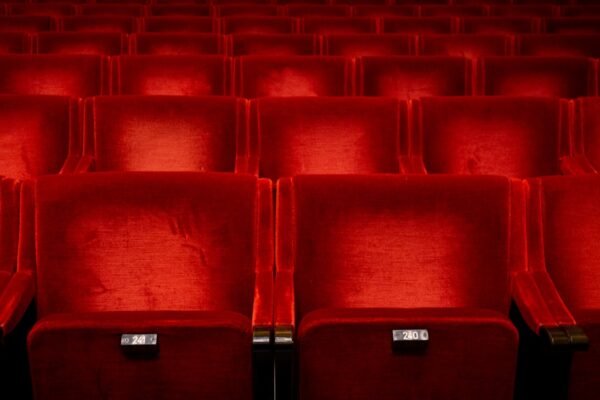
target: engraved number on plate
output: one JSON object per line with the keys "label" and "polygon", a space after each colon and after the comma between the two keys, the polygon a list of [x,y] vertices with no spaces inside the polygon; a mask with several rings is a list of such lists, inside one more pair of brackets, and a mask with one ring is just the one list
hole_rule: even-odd
{"label": "engraved number on plate", "polygon": [[158,334],[121,334],[121,346],[153,346],[157,345],[158,341]]}
{"label": "engraved number on plate", "polygon": [[404,329],[400,330],[393,330],[393,342],[401,342],[414,341],[427,342],[429,339],[429,334],[427,329]]}

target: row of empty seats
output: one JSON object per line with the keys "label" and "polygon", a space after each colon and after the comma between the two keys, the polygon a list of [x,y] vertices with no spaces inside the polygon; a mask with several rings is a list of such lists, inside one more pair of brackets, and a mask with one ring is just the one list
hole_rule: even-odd
{"label": "row of empty seats", "polygon": [[167,95],[232,95],[244,97],[337,96],[361,95],[368,96],[391,96],[403,98],[416,98],[428,96],[496,95],[551,96],[570,98],[598,95],[598,60],[580,57],[486,57],[472,61],[464,57],[408,56],[388,56],[351,58],[338,56],[244,56],[236,58],[215,55],[187,56],[136,55],[108,57],[85,55],[2,55],[0,59],[0,94],[57,95],[83,97],[106,94]]}
{"label": "row of empty seats", "polygon": [[523,6],[557,5],[562,6],[588,7],[597,5],[597,0],[489,0],[485,1],[471,0],[2,0],[0,3],[20,3],[41,5],[57,3],[80,4],[105,4],[118,5],[122,4],[155,5],[214,5],[218,6],[229,5],[239,5],[260,6],[277,4],[282,5],[344,5],[365,6],[388,7],[412,5],[457,6],[480,4],[494,6],[502,5]]}
{"label": "row of empty seats", "polygon": [[495,174],[521,178],[547,175],[596,173],[600,169],[600,98],[582,98],[571,102],[550,98],[504,97],[433,97],[407,103],[391,98],[266,98],[250,101],[227,97],[108,96],[87,99],[82,105],[70,98],[47,96],[0,96],[0,119],[2,147],[0,173],[5,177],[22,179],[61,172],[112,171],[200,171],[249,173],[273,179],[307,173],[408,173]]}
{"label": "row of empty seats", "polygon": [[219,54],[235,56],[248,55],[275,55],[280,56],[305,55],[373,56],[396,55],[462,56],[472,58],[490,56],[521,55],[534,56],[572,56],[600,58],[600,34],[545,35],[535,34],[513,36],[488,34],[476,35],[452,34],[448,35],[350,34],[317,35],[307,34],[236,34],[232,35],[175,33],[141,33],[128,35],[107,32],[81,33],[44,32],[35,34],[15,33],[0,33],[0,54],[43,54],[142,55],[212,55]]}
{"label": "row of empty seats", "polygon": [[189,16],[130,17],[124,16],[77,16],[55,17],[33,15],[35,16],[0,16],[0,32],[29,32],[56,31],[79,32],[115,32],[126,33],[143,32],[236,33],[314,33],[318,34],[339,33],[383,33],[430,34],[467,33],[471,34],[490,33],[514,34],[523,33],[550,33],[554,34],[575,33],[600,33],[600,17],[570,17],[548,18],[513,17],[318,17],[250,16],[213,17]]}

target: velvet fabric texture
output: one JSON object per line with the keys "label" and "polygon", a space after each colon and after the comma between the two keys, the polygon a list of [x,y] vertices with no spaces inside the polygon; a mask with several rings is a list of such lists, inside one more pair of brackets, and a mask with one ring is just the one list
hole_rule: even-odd
{"label": "velvet fabric texture", "polygon": [[465,17],[460,20],[460,28],[461,32],[471,34],[516,34],[535,33],[539,32],[539,22],[537,19],[525,17]]}
{"label": "velvet fabric texture", "polygon": [[244,56],[236,60],[234,89],[236,95],[249,98],[260,97],[321,96],[347,96],[353,93],[352,83],[353,79],[353,63],[351,59],[341,57],[295,56],[282,57],[278,56]]}
{"label": "velvet fabric texture", "polygon": [[503,35],[486,34],[470,35],[466,34],[464,35],[424,35],[420,37],[419,46],[419,54],[433,56],[449,56],[475,58],[489,56],[502,56],[509,55],[512,50],[512,43],[509,36]]}
{"label": "velvet fabric texture", "polygon": [[574,33],[584,33],[591,34],[593,33],[600,34],[600,17],[596,17],[578,17],[556,18],[549,18],[544,20],[544,32],[551,33],[573,34]]}
{"label": "velvet fabric texture", "polygon": [[112,94],[143,95],[185,95],[189,96],[214,95],[224,95],[229,93],[229,76],[230,72],[229,59],[223,56],[214,55],[194,56],[180,56],[143,55],[139,56],[124,56],[111,58]]}
{"label": "velvet fabric texture", "polygon": [[474,4],[462,5],[425,5],[420,6],[420,16],[426,17],[433,16],[455,17],[478,16],[482,16],[486,15],[486,7],[481,5]]}
{"label": "velvet fabric texture", "polygon": [[273,4],[267,5],[245,4],[226,4],[224,5],[220,5],[214,6],[213,11],[214,15],[219,17],[234,16],[277,16],[279,12],[278,6]]}
{"label": "velvet fabric texture", "polygon": [[144,18],[142,28],[144,32],[178,33],[214,33],[218,32],[217,20],[209,17],[185,16],[162,16],[160,17],[148,17]]}
{"label": "velvet fabric texture", "polygon": [[33,49],[34,53],[43,54],[81,54],[106,56],[127,54],[127,41],[125,36],[119,33],[101,32],[81,32],[73,33],[51,32],[37,34],[33,39]]}
{"label": "velvet fabric texture", "polygon": [[596,97],[590,97],[588,98],[582,98],[575,100],[574,106],[574,110],[573,149],[574,156],[578,158],[584,157],[584,162],[588,162],[596,171],[600,171],[600,100]]}
{"label": "velvet fabric texture", "polygon": [[600,58],[600,34],[557,34],[553,35],[543,34],[539,35],[520,35],[515,38],[515,44],[516,54],[532,56],[560,56],[583,57],[589,57]]}
{"label": "velvet fabric texture", "polygon": [[381,22],[382,26],[382,32],[385,33],[422,34],[444,34],[455,33],[457,28],[455,19],[450,17],[423,17],[419,18],[403,17],[384,17]]}
{"label": "velvet fabric texture", "polygon": [[[421,158],[426,171],[430,173],[475,174],[487,174],[504,175],[522,178],[527,177],[560,174],[560,155],[568,155],[568,122],[566,101],[549,98],[506,97],[476,97],[424,98],[412,104],[412,135],[409,140],[409,153],[411,158]],[[409,169],[410,172],[419,172],[419,168]]]}
{"label": "velvet fabric texture", "polygon": [[224,40],[220,35],[208,33],[139,33],[134,35],[129,35],[129,42],[130,54],[149,55],[208,55],[225,54],[225,49]]}
{"label": "velvet fabric texture", "polygon": [[0,35],[0,54],[11,54],[28,53],[30,48],[29,40],[28,36],[24,33],[12,32],[2,32]]}
{"label": "velvet fabric texture", "polygon": [[228,45],[228,53],[233,56],[254,55],[288,56],[297,55],[318,55],[320,51],[319,37],[317,35],[305,34],[237,34],[229,36]]}
{"label": "velvet fabric texture", "polygon": [[25,179],[47,174],[55,174],[59,172],[69,157],[71,167],[81,154],[81,142],[78,131],[78,104],[76,100],[67,97],[51,96],[24,96],[0,95],[0,170],[0,175],[17,179]]}
{"label": "velvet fabric texture", "polygon": [[46,16],[0,16],[0,32],[15,32],[32,33],[46,31],[54,31],[56,28],[56,22],[54,18]]}
{"label": "velvet fabric texture", "polygon": [[600,16],[600,5],[586,4],[586,5],[583,4],[579,5],[565,5],[561,7],[560,16],[576,16],[580,17],[589,16]]}
{"label": "velvet fabric texture", "polygon": [[285,14],[289,16],[298,17],[350,17],[352,13],[352,9],[350,6],[342,5],[313,5],[293,4],[285,7]]}
{"label": "velvet fabric texture", "polygon": [[383,17],[404,16],[417,16],[418,12],[418,7],[415,5],[389,5],[385,6],[377,5],[365,5],[357,4],[352,11],[355,16]]}
{"label": "velvet fabric texture", "polygon": [[364,57],[357,60],[358,94],[366,96],[391,96],[406,99],[418,98],[428,96],[459,96],[471,94],[471,62],[467,59],[460,57],[445,57],[425,56],[421,57],[401,56]]}
{"label": "velvet fabric texture", "polygon": [[134,18],[122,16],[75,16],[73,17],[64,17],[58,20],[59,26],[59,30],[71,32],[103,32],[132,33],[136,32],[138,29],[137,20]]}
{"label": "velvet fabric texture", "polygon": [[250,33],[260,34],[293,33],[297,32],[297,23],[296,19],[289,17],[272,17],[268,16],[258,17],[251,17],[236,16],[232,17],[226,17],[221,19],[221,34]]}
{"label": "velvet fabric texture", "polygon": [[333,55],[350,57],[369,56],[409,55],[413,53],[416,46],[416,39],[413,35],[393,34],[379,35],[381,34],[335,34],[331,35],[325,35],[323,39],[323,51],[325,55]]}
{"label": "velvet fabric texture", "polygon": [[489,15],[492,16],[504,17],[513,16],[536,17],[551,17],[557,15],[559,9],[555,6],[550,4],[516,4],[514,5],[491,5],[489,8]]}
{"label": "velvet fabric texture", "polygon": [[181,96],[107,96],[87,99],[85,105],[85,157],[83,169],[92,168],[97,171],[194,171],[235,172],[238,155],[243,166],[247,151],[245,125],[245,112],[246,102],[240,99],[225,97],[214,98]]}
{"label": "velvet fabric texture", "polygon": [[486,95],[542,96],[571,98],[596,95],[597,91],[596,65],[592,60],[581,57],[487,57],[479,60],[477,70],[479,94]]}
{"label": "velvet fabric texture", "polygon": [[250,128],[251,154],[255,154],[256,165],[249,172],[258,172],[260,176],[272,179],[300,174],[321,173],[399,173],[398,152],[403,109],[403,103],[391,98],[335,98],[317,97],[315,98],[265,98],[254,101],[251,105]]}
{"label": "velvet fabric texture", "polygon": [[372,33],[376,33],[378,29],[377,21],[375,18],[367,17],[306,17],[300,20],[300,31],[304,33],[321,34],[348,34],[352,33],[357,34]]}
{"label": "velvet fabric texture", "polygon": [[145,9],[142,5],[136,4],[85,4],[78,7],[78,11],[80,15],[101,16],[118,16],[141,17],[145,16]]}
{"label": "velvet fabric texture", "polygon": [[[498,177],[351,175],[347,176],[301,176],[279,180],[278,187],[276,300],[276,326],[298,326],[300,399],[363,399],[369,396],[380,399],[404,398],[473,398],[483,393],[486,399],[511,399],[516,364],[517,334],[507,318],[510,301],[510,275],[524,267],[523,236],[519,201],[520,182]],[[423,354],[394,353],[391,348],[391,330],[425,328],[430,332],[430,345]],[[466,331],[476,335],[477,341],[465,341]]]}
{"label": "velvet fabric texture", "polygon": [[100,56],[82,55],[6,55],[0,57],[0,93],[5,94],[34,95],[51,95],[80,97],[91,96],[107,93],[107,85],[108,81],[105,61]]}
{"label": "velvet fabric texture", "polygon": [[71,4],[52,4],[54,3],[42,4],[8,4],[8,15],[21,15],[30,16],[34,15],[39,16],[49,16],[53,17],[70,16],[75,15],[77,11],[76,7]]}
{"label": "velvet fabric texture", "polygon": [[191,4],[194,2],[185,3],[177,2],[179,3],[167,4],[154,4],[147,7],[148,16],[204,16],[206,17],[211,16],[212,11],[210,5],[196,4]]}

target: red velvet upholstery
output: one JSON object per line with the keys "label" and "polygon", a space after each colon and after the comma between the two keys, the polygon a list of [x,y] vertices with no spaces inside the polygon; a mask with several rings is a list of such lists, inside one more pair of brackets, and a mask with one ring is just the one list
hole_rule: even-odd
{"label": "red velvet upholstery", "polygon": [[426,96],[457,96],[471,94],[471,62],[467,59],[460,57],[423,57],[383,56],[381,57],[364,57],[357,60],[358,91],[359,95],[374,96],[394,96],[408,99]]}
{"label": "red velvet upholstery", "polygon": [[76,11],[75,7],[71,4],[59,3],[50,3],[48,4],[14,4],[8,5],[8,15],[18,16],[19,15],[28,15],[57,17],[75,15]]}
{"label": "red velvet upholstery", "polygon": [[130,54],[163,55],[200,55],[225,54],[225,47],[223,37],[217,34],[203,33],[185,33],[141,33],[129,36]]}
{"label": "red velvet upholstery", "polygon": [[207,5],[189,4],[177,4],[163,5],[158,4],[154,5],[147,6],[147,11],[148,15],[153,16],[211,16],[211,7]]}
{"label": "red velvet upholstery", "polygon": [[56,30],[56,22],[54,18],[46,16],[0,16],[0,32],[20,32],[31,33],[45,31],[52,31]]}
{"label": "red velvet upholstery", "polygon": [[143,6],[136,4],[120,4],[88,4],[79,6],[78,9],[80,15],[100,16],[118,16],[141,17],[145,15],[145,9]]}
{"label": "red velvet upholstery", "polygon": [[78,128],[78,105],[76,100],[67,97],[49,96],[26,96],[0,95],[0,149],[0,175],[17,179],[24,179],[47,174],[57,174],[69,158],[68,166],[72,168],[81,155],[81,141]]}
{"label": "red velvet upholstery", "polygon": [[87,169],[91,163],[95,171],[197,171],[234,172],[238,153],[241,163],[246,158],[245,101],[229,97],[147,96],[107,96],[88,99],[85,106],[85,147],[86,159],[80,168]]}
{"label": "red velvet upholstery", "polygon": [[475,34],[510,34],[533,33],[537,33],[540,29],[539,24],[539,20],[535,18],[523,17],[466,17],[461,19],[460,31],[464,33]]}
{"label": "red velvet upholstery", "polygon": [[454,18],[446,17],[424,17],[420,18],[402,17],[387,17],[382,19],[382,32],[387,33],[421,34],[443,34],[454,33],[457,28],[457,22]]}
{"label": "red velvet upholstery", "polygon": [[477,86],[479,94],[492,95],[548,96],[571,98],[596,94],[596,68],[594,63],[586,58],[568,57],[489,57],[479,60],[477,74],[479,81]]}
{"label": "red velvet upholstery", "polygon": [[600,5],[569,5],[560,7],[560,14],[563,16],[574,16],[578,17],[595,16],[600,16]]}
{"label": "red velvet upholstery", "polygon": [[516,54],[520,55],[537,56],[563,56],[586,57],[591,57],[600,58],[600,34],[558,34],[554,35],[542,34],[537,35],[523,35],[517,36],[515,42]]}
{"label": "red velvet upholstery", "polygon": [[[574,114],[573,145],[573,155],[578,159],[583,158],[582,162],[585,164],[590,164],[595,171],[600,171],[600,100],[597,96],[596,97],[582,98],[575,100]],[[584,166],[587,171],[591,169]]]}
{"label": "red velvet upholstery", "polygon": [[341,57],[297,56],[282,57],[278,56],[245,56],[237,59],[236,67],[235,95],[250,98],[268,96],[282,97],[295,96],[343,96],[352,94],[353,64],[351,60]]}
{"label": "red velvet upholstery", "polygon": [[258,99],[252,103],[251,116],[251,154],[255,154],[259,165],[249,170],[274,180],[280,177],[309,173],[373,173],[382,172],[395,173],[399,171],[398,152],[402,119],[402,102],[389,98],[313,97],[309,98],[270,98]]}
{"label": "red velvet upholstery", "polygon": [[65,33],[61,32],[47,32],[37,34],[33,39],[33,52],[40,54],[79,54],[102,55],[106,56],[113,55],[127,54],[127,43],[126,38],[122,33],[104,32],[69,32]]}
{"label": "red velvet upholstery", "polygon": [[326,35],[323,40],[323,53],[327,55],[335,55],[351,57],[366,56],[408,55],[415,53],[416,43],[416,37],[412,35],[396,34],[388,34],[384,35],[376,34],[334,34],[332,35]]}
{"label": "red velvet upholstery", "polygon": [[580,17],[558,18],[549,18],[544,20],[544,32],[551,33],[566,33],[570,34],[575,33],[600,33],[600,17],[596,16],[597,17]]}
{"label": "red velvet upholstery", "polygon": [[316,16],[325,17],[348,17],[352,15],[352,10],[349,6],[341,5],[290,5],[285,7],[284,14],[295,17],[312,17]]}
{"label": "red velvet upholstery", "polygon": [[248,33],[265,34],[288,33],[293,33],[297,32],[297,22],[294,18],[286,17],[270,17],[226,17],[221,19],[221,33],[225,34]]}
{"label": "red velvet upholstery", "polygon": [[[286,313],[294,314],[298,325],[299,399],[388,399],[409,398],[512,399],[518,339],[516,330],[508,319],[510,274],[524,267],[523,236],[513,227],[520,224],[522,216],[515,212],[521,182],[499,177],[448,177],[384,176],[304,176],[280,180],[278,185],[277,266],[276,294],[287,291],[288,301],[275,310],[276,323],[293,323],[294,318],[285,320]],[[429,329],[430,342],[426,352],[419,354],[393,353],[391,345],[392,329]],[[293,286],[281,286],[280,278],[293,275]],[[471,335],[478,340],[464,340]]]}
{"label": "red velvet upholstery", "polygon": [[[422,159],[426,171],[430,173],[477,174],[505,175],[519,178],[535,176],[560,174],[560,156],[569,152],[565,145],[568,119],[566,102],[551,98],[501,97],[467,97],[441,98],[424,98],[413,104],[412,127],[409,149],[410,158]],[[420,172],[418,168],[411,172]]]}
{"label": "red velvet upholstery", "polygon": [[501,56],[510,55],[512,51],[512,41],[510,37],[505,35],[483,34],[472,35],[471,33],[464,35],[425,35],[421,36],[419,46],[419,54],[425,55],[442,56],[453,56],[475,58],[489,56]]}
{"label": "red velvet upholstery", "polygon": [[548,4],[533,4],[529,5],[494,5],[489,7],[489,16],[508,17],[522,16],[529,17],[550,17],[558,15],[559,10],[556,6]]}
{"label": "red velvet upholstery", "polygon": [[481,5],[453,5],[449,6],[443,5],[422,5],[420,8],[420,15],[424,17],[438,16],[451,17],[480,16],[486,15],[486,8]]}
{"label": "red velvet upholstery", "polygon": [[30,53],[30,41],[28,37],[25,33],[11,32],[2,32],[0,35],[0,54],[9,54]]}
{"label": "red velvet upholstery", "polygon": [[[271,192],[270,183],[247,175],[178,173],[97,173],[43,178],[23,193],[26,218],[34,221],[35,229],[21,232],[26,241],[35,240],[35,267],[37,271],[37,301],[39,321],[32,330],[28,343],[34,392],[37,399],[127,398],[145,399],[154,397],[252,399],[251,327],[270,326],[272,310],[268,282],[272,283]],[[149,360],[126,357],[119,346],[120,333],[158,333],[160,350],[156,358]]]}
{"label": "red velvet upholstery", "polygon": [[358,5],[353,8],[353,15],[356,16],[381,17],[402,16],[417,16],[418,12],[418,7],[411,5],[387,6],[365,5]]}
{"label": "red velvet upholstery", "polygon": [[111,69],[112,89],[114,94],[161,95],[224,95],[229,93],[229,59],[223,56],[183,56],[141,55],[116,57],[111,60]]}
{"label": "red velvet upholstery", "polygon": [[76,96],[81,97],[97,95],[106,92],[107,85],[106,67],[103,59],[98,56],[84,55],[8,55],[0,57],[0,93],[11,94]]}
{"label": "red velvet upholstery", "polygon": [[247,55],[291,56],[292,55],[318,55],[320,51],[319,38],[317,35],[303,34],[238,34],[229,36],[228,49],[229,54],[234,56]]}
{"label": "red velvet upholstery", "polygon": [[223,17],[230,16],[277,16],[279,11],[277,5],[266,5],[244,4],[230,4],[224,5],[215,6],[213,11],[215,16]]}
{"label": "red velvet upholstery", "polygon": [[356,34],[377,33],[378,29],[376,18],[366,17],[306,17],[300,20],[300,31],[304,33],[325,34],[348,34],[352,33]]}
{"label": "red velvet upholstery", "polygon": [[59,30],[73,32],[108,32],[129,33],[133,33],[138,30],[136,18],[120,16],[77,16],[75,17],[64,17],[59,20]]}
{"label": "red velvet upholstery", "polygon": [[218,32],[218,25],[216,20],[209,17],[183,16],[162,16],[160,17],[147,17],[143,19],[142,26],[143,24],[142,31],[146,32],[177,33],[214,33]]}

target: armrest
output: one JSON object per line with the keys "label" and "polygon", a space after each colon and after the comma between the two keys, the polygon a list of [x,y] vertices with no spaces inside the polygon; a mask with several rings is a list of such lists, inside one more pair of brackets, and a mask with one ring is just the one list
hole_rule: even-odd
{"label": "armrest", "polygon": [[83,155],[79,160],[77,164],[73,170],[73,173],[83,173],[91,171],[93,166],[94,160],[93,156],[87,155]]}
{"label": "armrest", "polygon": [[581,155],[575,155],[577,156],[562,157],[560,161],[561,170],[563,174],[570,175],[577,175],[594,174],[598,172],[595,169],[590,163],[585,156]]}
{"label": "armrest", "polygon": [[293,272],[288,270],[278,271],[276,276],[275,283],[274,308],[275,308],[274,316],[275,332],[275,345],[289,345],[293,344],[293,339],[295,327],[295,312],[294,283]]}
{"label": "armrest", "polygon": [[422,159],[420,157],[414,156],[404,155],[398,156],[400,167],[401,172],[405,174],[427,174],[425,166]]}
{"label": "armrest", "polygon": [[33,299],[35,292],[35,286],[32,273],[27,271],[19,271],[14,274],[0,295],[0,334],[4,336],[11,332],[17,325],[22,318]]}
{"label": "armrest", "polygon": [[80,158],[76,156],[70,155],[69,155],[65,161],[59,173],[62,174],[67,174],[76,172],[77,169],[80,162]]}
{"label": "armrest", "polygon": [[253,344],[256,346],[270,345],[271,341],[271,334],[273,327],[273,275],[271,271],[261,271],[256,273],[255,280],[255,286],[252,323],[253,331]]}
{"label": "armrest", "polygon": [[559,326],[556,320],[555,320],[547,306],[546,302],[538,288],[532,274],[528,272],[519,272],[513,276],[512,289],[512,296],[525,322],[530,329],[538,335],[542,327],[551,328]]}

